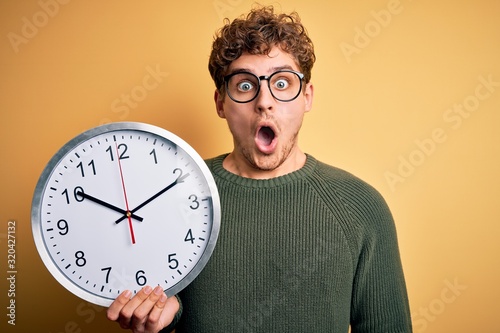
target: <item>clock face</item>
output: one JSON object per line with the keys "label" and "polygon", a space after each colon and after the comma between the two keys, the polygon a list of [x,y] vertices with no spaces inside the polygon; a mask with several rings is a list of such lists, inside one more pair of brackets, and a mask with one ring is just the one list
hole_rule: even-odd
{"label": "clock face", "polygon": [[199,273],[207,262],[214,248],[218,235],[220,220],[220,204],[215,182],[203,159],[185,142],[170,132],[148,124],[127,122],[104,125],[90,130],[78,136],[66,144],[50,161],[42,173],[35,190],[32,207],[32,229],[36,246],[44,263],[55,278],[65,287],[78,296],[92,303],[107,306],[122,292],[127,289],[135,294],[145,285],[162,286],[168,296],[176,294],[190,283]]}

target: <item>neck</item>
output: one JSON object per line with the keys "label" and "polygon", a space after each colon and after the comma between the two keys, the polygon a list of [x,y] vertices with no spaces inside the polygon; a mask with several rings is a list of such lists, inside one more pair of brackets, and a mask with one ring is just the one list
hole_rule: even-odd
{"label": "neck", "polygon": [[223,161],[223,167],[228,171],[242,177],[254,179],[269,179],[279,177],[298,170],[303,167],[307,159],[306,154],[297,149],[297,151],[285,158],[285,160],[280,163],[275,167],[267,169],[260,168],[251,163],[242,155],[238,154],[234,151],[229,154]]}

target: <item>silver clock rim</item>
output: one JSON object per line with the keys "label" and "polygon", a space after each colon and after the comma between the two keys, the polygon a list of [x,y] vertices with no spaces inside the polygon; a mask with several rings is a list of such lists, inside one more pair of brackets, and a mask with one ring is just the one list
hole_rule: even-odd
{"label": "silver clock rim", "polygon": [[153,133],[174,143],[186,152],[195,162],[200,169],[210,190],[212,209],[212,226],[209,239],[200,259],[192,270],[179,282],[164,291],[168,297],[177,294],[189,285],[201,272],[208,262],[214,250],[219,235],[221,216],[221,210],[219,194],[215,181],[211,172],[202,157],[184,140],[175,134],[161,127],[141,122],[114,122],[92,128],[76,136],[61,147],[51,158],[43,170],[37,182],[34,192],[31,208],[31,220],[32,232],[36,248],[45,266],[56,280],[69,291],[83,300],[102,306],[109,306],[114,300],[84,290],[64,275],[53,261],[46,248],[41,229],[41,205],[47,183],[56,167],[75,146],[98,135],[109,132],[123,130],[132,130]]}

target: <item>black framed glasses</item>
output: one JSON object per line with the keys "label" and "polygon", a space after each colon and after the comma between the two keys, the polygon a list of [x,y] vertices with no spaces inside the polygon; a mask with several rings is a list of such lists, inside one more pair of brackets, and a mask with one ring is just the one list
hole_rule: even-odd
{"label": "black framed glasses", "polygon": [[304,74],[291,70],[286,69],[275,72],[268,76],[258,76],[249,72],[236,72],[224,77],[225,85],[228,96],[234,101],[238,103],[246,103],[255,99],[259,94],[262,80],[266,80],[272,96],[277,100],[283,102],[289,102],[297,98],[302,89],[302,83],[304,78]]}

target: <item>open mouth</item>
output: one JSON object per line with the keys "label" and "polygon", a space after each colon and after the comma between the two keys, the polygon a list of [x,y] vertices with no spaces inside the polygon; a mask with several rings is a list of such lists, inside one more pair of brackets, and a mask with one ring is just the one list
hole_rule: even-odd
{"label": "open mouth", "polygon": [[260,143],[264,146],[269,146],[272,144],[274,137],[275,139],[275,134],[273,130],[270,127],[264,126],[258,130],[257,138]]}
{"label": "open mouth", "polygon": [[256,145],[259,151],[264,154],[271,154],[275,151],[277,144],[277,136],[275,131],[272,127],[268,126],[261,126],[257,131],[256,135],[255,140]]}

